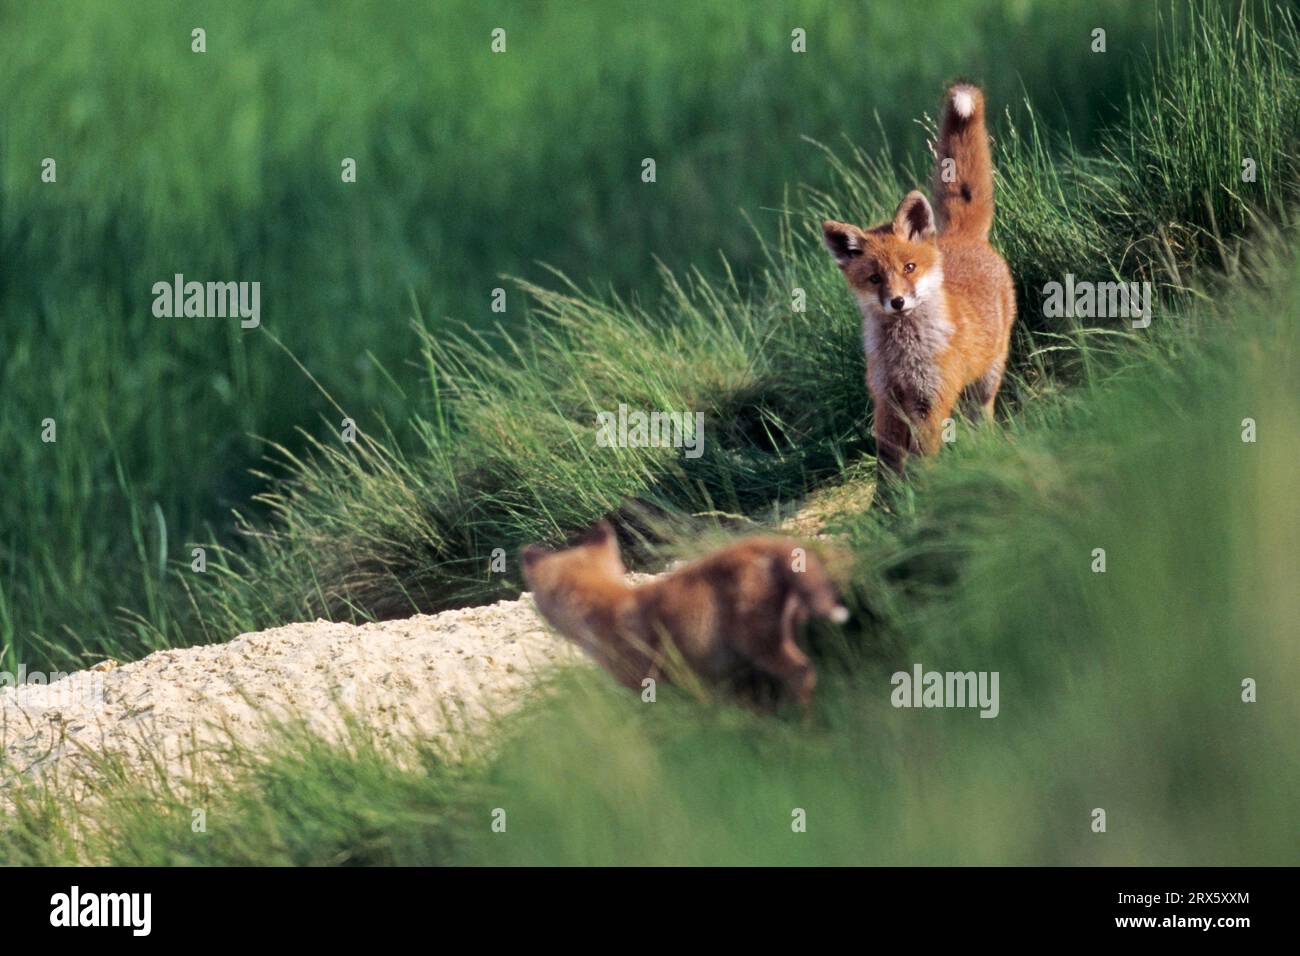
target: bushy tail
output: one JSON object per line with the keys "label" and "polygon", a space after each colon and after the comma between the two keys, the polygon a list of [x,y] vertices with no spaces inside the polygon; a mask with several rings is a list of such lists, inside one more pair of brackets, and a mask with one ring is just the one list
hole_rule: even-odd
{"label": "bushy tail", "polygon": [[985,122],[985,105],[982,91],[973,84],[958,82],[947,88],[941,110],[932,184],[935,211],[940,232],[961,233],[986,239],[992,225],[994,212],[992,157]]}

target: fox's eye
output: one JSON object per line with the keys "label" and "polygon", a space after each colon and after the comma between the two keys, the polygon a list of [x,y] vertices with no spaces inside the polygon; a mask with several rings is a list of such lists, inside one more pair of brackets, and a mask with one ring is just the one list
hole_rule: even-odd
{"label": "fox's eye", "polygon": [[881,281],[881,276],[878,274],[874,274],[869,277],[869,281],[873,284],[879,284]]}
{"label": "fox's eye", "polygon": [[915,263],[909,262],[905,264],[904,271],[907,273],[912,273],[915,269]]}

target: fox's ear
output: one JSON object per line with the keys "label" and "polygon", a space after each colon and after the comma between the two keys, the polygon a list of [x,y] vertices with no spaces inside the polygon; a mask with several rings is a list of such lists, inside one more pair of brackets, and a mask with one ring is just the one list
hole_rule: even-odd
{"label": "fox's ear", "polygon": [[616,556],[620,555],[617,534],[611,522],[607,519],[602,519],[582,534],[576,544],[580,546],[603,549],[611,552]]}
{"label": "fox's ear", "polygon": [[530,544],[521,549],[520,555],[523,568],[531,568],[540,560],[550,552],[539,544]]}
{"label": "fox's ear", "polygon": [[593,532],[596,545],[601,548],[606,556],[611,562],[611,566],[617,569],[621,574],[625,570],[622,562],[620,545],[617,533],[611,522],[603,519],[595,528]]}
{"label": "fox's ear", "polygon": [[840,267],[844,268],[855,258],[862,254],[862,232],[857,227],[837,221],[825,221],[822,226],[825,243],[832,256]]}
{"label": "fox's ear", "polygon": [[914,190],[903,199],[896,212],[892,226],[893,232],[901,238],[911,241],[928,241],[933,239],[936,234],[933,210],[925,196],[919,191]]}

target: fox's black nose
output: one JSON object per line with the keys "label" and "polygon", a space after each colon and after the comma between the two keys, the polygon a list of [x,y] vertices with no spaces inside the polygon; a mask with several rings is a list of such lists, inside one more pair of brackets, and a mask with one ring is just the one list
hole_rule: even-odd
{"label": "fox's black nose", "polygon": [[905,299],[900,296],[893,298],[890,304],[894,310],[899,311],[903,309],[905,304]]}

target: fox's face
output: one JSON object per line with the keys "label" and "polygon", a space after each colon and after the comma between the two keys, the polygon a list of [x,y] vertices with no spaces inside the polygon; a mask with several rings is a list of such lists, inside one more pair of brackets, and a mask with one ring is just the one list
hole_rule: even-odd
{"label": "fox's face", "polygon": [[863,308],[884,318],[908,315],[938,292],[942,282],[942,267],[931,206],[920,192],[912,192],[902,201],[892,222],[867,230],[846,223],[828,221],[823,224],[825,242]]}

